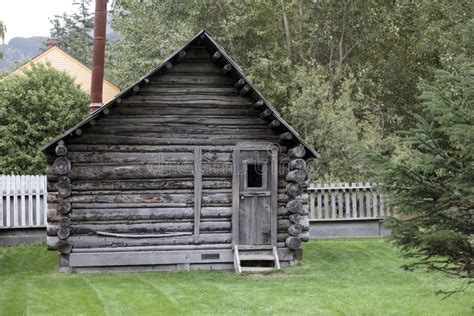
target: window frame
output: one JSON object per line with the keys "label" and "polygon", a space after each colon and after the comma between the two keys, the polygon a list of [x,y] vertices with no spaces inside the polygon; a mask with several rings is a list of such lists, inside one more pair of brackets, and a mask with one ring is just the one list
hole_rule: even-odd
{"label": "window frame", "polygon": [[[247,159],[243,162],[243,167],[244,177],[243,190],[248,191],[255,191],[268,190],[268,161],[265,160]],[[249,187],[248,184],[248,165],[250,164],[260,164],[262,167],[262,186],[258,187]]]}

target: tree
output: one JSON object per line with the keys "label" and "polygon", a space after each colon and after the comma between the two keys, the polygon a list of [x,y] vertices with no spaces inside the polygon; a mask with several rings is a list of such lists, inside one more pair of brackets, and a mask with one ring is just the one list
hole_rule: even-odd
{"label": "tree", "polygon": [[[6,26],[1,20],[0,23],[0,36],[2,40],[2,45],[6,44],[4,42],[6,31],[7,31]],[[0,61],[3,57],[3,54],[4,53],[0,52]]]}
{"label": "tree", "polygon": [[397,219],[391,219],[388,223],[393,229],[393,241],[405,251],[406,255],[417,259],[406,268],[422,267],[442,271],[461,278],[468,278],[468,284],[474,282],[474,242],[472,238],[474,231],[474,57],[474,19],[463,27],[464,31],[462,36],[466,53],[454,57],[448,56],[442,61],[443,69],[434,70],[434,82],[422,84],[420,115],[415,115],[417,122],[416,126],[403,133],[398,150],[389,159],[370,151],[370,156],[381,173],[378,179],[385,191],[389,193],[390,202],[401,216]]}
{"label": "tree", "polygon": [[[409,113],[417,112],[417,98],[420,94],[419,83],[433,81],[433,67],[439,67],[442,56],[449,54],[454,56],[463,50],[458,27],[472,16],[472,0],[462,0],[454,2],[422,0],[415,2],[406,0],[396,1],[337,1],[267,0],[255,1],[205,0],[190,1],[152,0],[146,1],[116,0],[112,17],[112,27],[123,36],[113,43],[108,56],[107,74],[123,88],[157,65],[172,51],[200,29],[205,28],[218,40],[243,68],[246,74],[275,106],[290,116],[290,121],[304,131],[304,135],[314,147],[337,151],[332,163],[321,163],[314,174],[321,178],[343,180],[349,182],[357,181],[369,173],[363,171],[347,141],[348,137],[359,143],[375,143],[389,154],[394,147],[394,131],[411,127],[415,120]],[[336,118],[343,112],[351,117],[352,131],[336,132],[344,125]],[[318,129],[322,122],[332,139],[322,137]],[[312,122],[297,120],[311,111]],[[309,78],[316,78],[321,87],[311,83]],[[348,144],[343,148],[337,148],[337,144]],[[328,152],[322,156],[331,159]],[[340,109],[346,103],[345,110]]]}
{"label": "tree", "polygon": [[90,66],[92,58],[92,43],[93,39],[91,35],[93,30],[93,17],[89,10],[90,4],[90,0],[74,0],[73,5],[77,6],[77,11],[74,13],[69,15],[65,13],[61,15],[57,15],[49,21],[53,24],[53,29],[52,33],[58,38],[60,47],[84,64]]}
{"label": "tree", "polygon": [[48,65],[36,64],[22,74],[9,76],[0,82],[0,173],[5,174],[13,173],[22,174],[40,174],[44,172],[45,162],[40,147],[53,138],[59,135],[78,122],[87,115],[88,96],[74,83],[74,79],[65,73],[57,71]]}
{"label": "tree", "polygon": [[5,35],[7,31],[6,25],[1,21],[0,22],[0,36],[2,40],[2,45],[4,45]]}

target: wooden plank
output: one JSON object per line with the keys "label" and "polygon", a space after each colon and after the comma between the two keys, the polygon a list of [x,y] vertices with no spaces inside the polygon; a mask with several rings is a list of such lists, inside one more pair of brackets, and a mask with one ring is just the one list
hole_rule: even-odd
{"label": "wooden plank", "polygon": [[22,175],[20,177],[20,195],[21,202],[20,200],[21,212],[21,226],[23,227],[27,226],[26,217],[26,208],[25,195],[26,195],[25,191],[26,183],[25,177],[26,176]]}
{"label": "wooden plank", "polygon": [[[356,218],[358,217],[357,206],[357,192],[354,188],[352,191],[352,218]],[[356,187],[356,183],[352,183],[352,187]]]}
{"label": "wooden plank", "polygon": [[317,217],[318,219],[322,219],[323,218],[322,211],[322,193],[321,189],[318,189],[317,192]]}
{"label": "wooden plank", "polygon": [[324,218],[329,218],[329,206],[328,189],[327,191],[325,187],[323,190],[324,198]]}
{"label": "wooden plank", "polygon": [[4,205],[5,187],[5,177],[4,175],[0,175],[0,227],[4,227],[5,226],[4,221],[5,210],[4,209]]}
{"label": "wooden plank", "polygon": [[349,218],[351,213],[350,201],[351,189],[349,184],[348,183],[344,183],[344,187],[348,188],[347,189],[345,192],[345,208],[346,216],[349,215]]}
{"label": "wooden plank", "polygon": [[337,213],[336,204],[336,190],[332,190],[330,191],[331,197],[331,216],[332,218],[336,218],[338,217]]}
{"label": "wooden plank", "polygon": [[13,204],[13,226],[15,227],[19,227],[19,206],[18,202],[19,184],[19,176],[12,176],[12,184]]}
{"label": "wooden plank", "polygon": [[[173,251],[158,251],[136,252],[109,252],[87,253],[71,253],[70,258],[70,266],[75,267],[102,266],[120,266],[173,264],[194,263],[225,262],[233,262],[233,251],[230,249],[216,250],[209,249],[207,250]],[[210,259],[205,259],[204,254],[209,255]]]}
{"label": "wooden plank", "polygon": [[30,226],[34,226],[33,211],[33,179],[35,179],[31,176],[27,176],[27,184],[28,204],[28,225]]}
{"label": "wooden plank", "polygon": [[367,188],[365,189],[366,205],[366,217],[372,217],[371,206],[371,196],[370,187],[370,183],[366,183]]}
{"label": "wooden plank", "polygon": [[366,217],[366,213],[364,210],[364,192],[365,188],[362,188],[363,183],[359,183],[358,186],[357,192],[359,203],[359,217]]}
{"label": "wooden plank", "polygon": [[41,225],[41,196],[39,188],[40,184],[40,176],[34,176],[35,194],[35,225]]}
{"label": "wooden plank", "polygon": [[274,145],[271,151],[271,173],[270,180],[271,178],[270,184],[271,188],[270,207],[270,214],[271,236],[271,244],[275,247],[277,247],[277,227],[278,205],[278,154],[278,150]]}
{"label": "wooden plank", "polygon": [[[380,216],[383,217],[386,215],[385,212],[384,195],[383,193],[379,193],[380,205],[379,203],[380,211]],[[387,215],[389,215],[388,213]]]}
{"label": "wooden plank", "polygon": [[373,214],[372,214],[374,218],[375,218],[379,217],[378,206],[377,196],[377,192],[376,191],[372,189],[373,203]]}
{"label": "wooden plank", "polygon": [[[337,190],[337,195],[338,201],[337,206],[338,204],[338,217],[341,218],[343,217],[344,213],[343,202],[343,198],[342,198],[344,190]],[[346,215],[347,217],[347,214]]]}
{"label": "wooden plank", "polygon": [[316,192],[312,191],[310,192],[309,193],[310,199],[309,203],[310,211],[310,219],[312,219],[316,218],[315,207],[315,193]]}
{"label": "wooden plank", "polygon": [[240,170],[240,148],[235,148],[233,152],[233,175],[232,186],[233,190],[232,199],[232,207],[233,211],[232,218],[232,243],[234,246],[239,244],[239,230],[240,232],[239,219],[240,197],[239,195],[240,191],[240,178],[239,174]]}
{"label": "wooden plank", "polygon": [[194,148],[194,168],[193,172],[194,176],[194,241],[197,243],[199,239],[200,229],[201,208],[202,194],[202,164],[201,166],[202,160],[202,150],[199,148]]}
{"label": "wooden plank", "polygon": [[42,225],[46,225],[47,223],[47,212],[48,208],[47,195],[47,177],[45,176],[41,176],[42,182],[42,191],[43,195],[42,197],[43,201],[42,214]]}
{"label": "wooden plank", "polygon": [[11,187],[11,176],[8,176],[8,174],[5,178],[5,185],[6,183],[5,189],[6,195],[5,193],[6,201],[6,222],[4,226],[6,227],[10,227],[12,226],[11,219],[11,192],[12,194]]}
{"label": "wooden plank", "polygon": [[[190,207],[174,208],[176,207],[153,207],[147,204],[146,207],[122,208],[100,208],[75,209],[70,215],[71,220],[76,221],[109,221],[124,222],[133,221],[154,220],[158,221],[163,220],[194,220],[194,208]],[[230,219],[232,215],[232,207],[201,207],[201,219]]]}

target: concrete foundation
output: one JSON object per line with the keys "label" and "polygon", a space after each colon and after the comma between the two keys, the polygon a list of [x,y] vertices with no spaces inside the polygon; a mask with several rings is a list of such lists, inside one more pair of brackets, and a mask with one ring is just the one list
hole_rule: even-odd
{"label": "concrete foundation", "polygon": [[24,244],[28,244],[40,242],[46,242],[46,227],[36,227],[34,228],[23,228],[19,229],[15,228],[14,229],[10,228],[4,228],[0,229],[0,246],[10,246]]}
{"label": "concrete foundation", "polygon": [[323,221],[325,220],[310,221],[310,228],[309,232],[310,238],[316,239],[317,238],[326,238],[349,237],[379,237],[388,236],[391,234],[391,230],[384,227],[381,219],[366,219],[362,220],[333,220]]}

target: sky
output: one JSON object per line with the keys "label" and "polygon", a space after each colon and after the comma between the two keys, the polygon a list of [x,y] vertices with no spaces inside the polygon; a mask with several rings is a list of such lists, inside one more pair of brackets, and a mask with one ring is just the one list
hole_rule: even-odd
{"label": "sky", "polygon": [[54,17],[57,14],[61,14],[65,12],[70,13],[76,9],[76,6],[72,5],[72,0],[0,0],[0,20],[7,26],[7,32],[5,38],[6,43],[13,37],[50,36],[51,25],[49,19]]}

